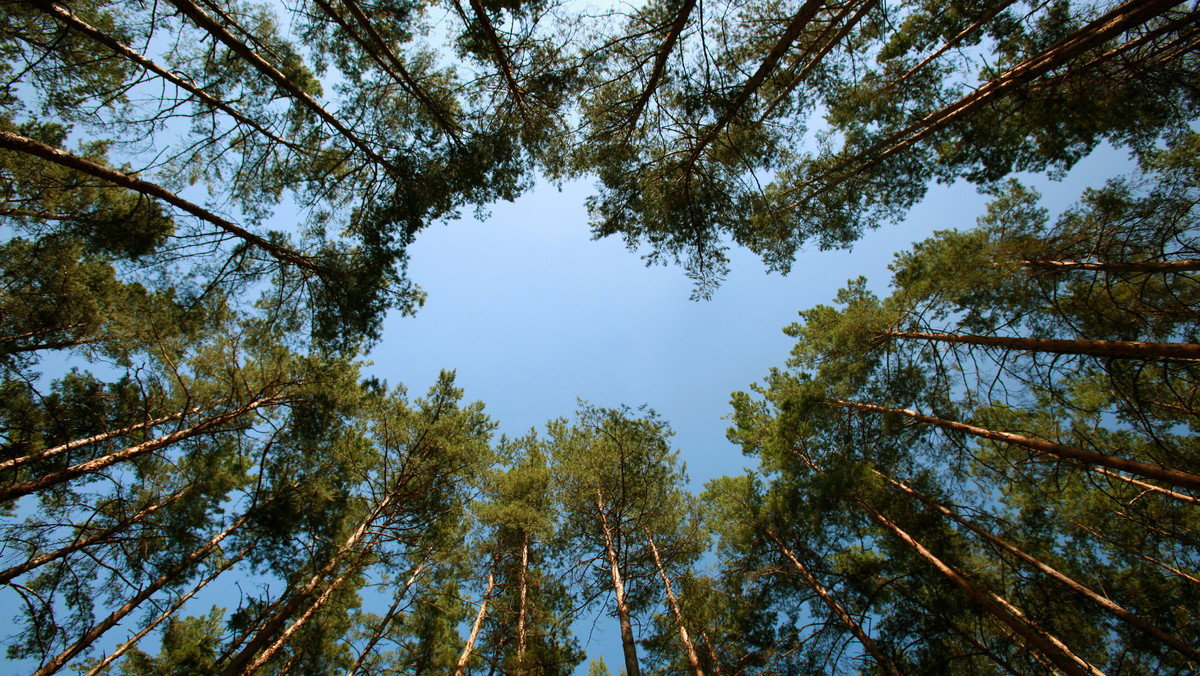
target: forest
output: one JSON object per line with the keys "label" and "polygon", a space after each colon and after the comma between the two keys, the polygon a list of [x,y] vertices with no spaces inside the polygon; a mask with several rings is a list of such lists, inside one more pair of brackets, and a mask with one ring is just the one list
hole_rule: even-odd
{"label": "forest", "polygon": [[[0,0],[0,613],[9,674],[557,675],[1056,674],[1200,674],[1200,3],[1162,0],[657,0],[589,5],[577,0]],[[969,183],[987,198],[986,214],[896,252],[887,293],[852,279],[832,300],[777,319],[794,345],[790,358],[731,396],[727,436],[749,468],[693,490],[667,420],[650,406],[586,401],[519,436],[507,434],[449,371],[414,392],[366,373],[364,355],[385,340],[384,319],[420,314],[428,296],[409,274],[411,246],[429,229],[526,194],[537,182],[590,181],[587,230],[690,279],[691,302],[708,303],[731,273],[732,252],[750,252],[767,271],[801,276],[800,251],[846,249],[877,228],[894,227],[939,184]],[[1131,171],[1089,188],[1066,210],[1051,210],[1025,176],[1062,177],[1104,146],[1129,155]],[[589,662],[577,623],[591,612],[620,635],[621,655]]]}

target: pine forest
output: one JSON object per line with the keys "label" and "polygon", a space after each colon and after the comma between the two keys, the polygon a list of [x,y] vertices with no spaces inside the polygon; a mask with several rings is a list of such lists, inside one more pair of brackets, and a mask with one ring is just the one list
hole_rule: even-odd
{"label": "pine forest", "polygon": [[[0,0],[0,607],[8,674],[549,676],[553,675],[1052,674],[1200,674],[1200,2],[1168,0],[658,0]],[[367,354],[388,341],[384,319],[421,314],[428,298],[408,266],[424,233],[549,185],[581,180],[591,187],[583,230],[688,280],[679,304],[712,302],[743,252],[761,260],[758,271],[803,278],[800,252],[845,250],[879,228],[896,228],[937,185],[967,184],[986,199],[986,211],[895,252],[885,293],[858,277],[825,303],[771,319],[795,347],[732,395],[726,416],[729,475],[692,485],[669,423],[649,402],[593,402],[584,390],[574,410],[545,411],[542,426],[513,435],[446,370],[432,383],[389,383],[372,373]],[[1029,176],[1056,178],[1096,160],[1100,147],[1131,159],[1124,169],[1052,210]],[[604,663],[586,643],[589,624],[603,625],[621,648]]]}

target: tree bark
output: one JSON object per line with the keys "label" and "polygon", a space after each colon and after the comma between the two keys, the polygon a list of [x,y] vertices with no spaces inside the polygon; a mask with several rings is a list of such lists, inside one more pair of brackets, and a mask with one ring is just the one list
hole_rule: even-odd
{"label": "tree bark", "polygon": [[775,532],[767,530],[767,535],[791,563],[807,586],[820,597],[822,601],[849,630],[885,673],[891,676],[900,676],[900,672],[888,657],[882,651],[861,626],[798,559],[794,555],[784,544]]}
{"label": "tree bark", "polygon": [[1088,533],[1099,540],[1106,542],[1120,550],[1126,553],[1158,566],[1171,573],[1193,584],[1200,585],[1200,579],[1186,573],[1166,563],[1147,555],[1140,551],[1132,550],[1110,538],[1080,523],[1070,519],[1066,519],[1068,523]]}
{"label": "tree bark", "polygon": [[93,473],[117,463],[126,461],[192,437],[196,436],[264,406],[277,405],[285,400],[280,397],[266,397],[254,401],[222,414],[215,416],[193,426],[60,470],[0,490],[0,502],[16,499],[25,495],[61,484],[84,475]]}
{"label": "tree bark", "polygon": [[511,64],[486,11],[480,0],[468,0],[473,12],[483,30],[493,57],[511,95],[521,111],[523,117],[528,124],[529,108],[526,101],[524,93],[516,81]]}
{"label": "tree bark", "polygon": [[1200,344],[1178,343],[1162,343],[1134,341],[1050,339],[915,332],[895,331],[878,332],[879,337],[924,340],[955,344],[965,344],[1032,352],[1045,352],[1058,354],[1085,355],[1143,359],[1200,360]]}
{"label": "tree bark", "polygon": [[1025,267],[1036,269],[1059,270],[1084,270],[1108,272],[1154,273],[1161,272],[1185,272],[1200,271],[1200,260],[1149,261],[1132,263],[1124,262],[1102,262],[1067,260],[1023,260],[1019,263]]}
{"label": "tree bark", "polygon": [[646,536],[651,548],[657,569],[664,584],[666,595],[673,614],[675,618],[680,636],[685,648],[690,665],[696,676],[705,676],[693,643],[689,635],[675,595],[672,589],[670,581],[662,564],[660,556],[652,536],[647,531]]}
{"label": "tree bark", "polygon": [[519,579],[518,635],[516,676],[525,676],[525,654],[527,642],[525,622],[526,622],[527,606],[528,571],[528,556],[530,540],[529,531],[523,531],[522,536],[521,565]]}
{"label": "tree bark", "polygon": [[344,676],[352,676],[357,672],[363,661],[382,637],[388,625],[397,612],[400,604],[416,581],[426,565],[429,561],[430,556],[428,554],[426,559],[421,562],[409,577],[403,589],[399,592],[380,623],[376,627],[367,643],[361,651],[353,664]]}
{"label": "tree bark", "polygon": [[684,28],[691,13],[696,5],[696,0],[684,0],[666,35],[662,45],[656,54],[650,77],[645,87],[634,104],[628,116],[629,133],[632,134],[643,111],[648,104],[664,74],[668,58]]}
{"label": "tree bark", "polygon": [[978,590],[958,571],[941,560],[910,535],[864,501],[855,499],[856,503],[878,522],[894,534],[974,601],[1013,630],[1070,676],[1104,676],[1103,672],[1085,660],[1076,655],[1060,640],[1034,625],[1023,613],[997,594]]}
{"label": "tree bark", "polygon": [[186,200],[158,185],[107,167],[9,131],[0,130],[0,147],[29,155],[96,177],[123,188],[160,199],[204,221],[262,251],[282,263],[291,264],[321,276],[328,276],[330,271],[301,254],[270,242],[197,205]]}
{"label": "tree bark", "polygon": [[604,510],[602,495],[597,491],[596,505],[605,542],[605,550],[610,569],[622,639],[622,644],[627,676],[640,676],[640,670],[637,658],[635,640],[632,628],[631,617],[625,594],[625,588],[621,577],[618,557],[615,549],[614,538]]}
{"label": "tree bark", "polygon": [[455,676],[462,676],[472,653],[474,644],[477,639],[480,629],[485,618],[488,604],[494,589],[495,559],[488,577],[486,590],[480,602],[480,606],[463,650],[456,664]]}
{"label": "tree bark", "polygon": [[1040,453],[1138,475],[1143,477],[1193,489],[1200,489],[1200,475],[1173,469],[1164,468],[1137,461],[1120,458],[1062,444],[1023,436],[1012,433],[992,430],[968,424],[937,418],[906,409],[896,409],[862,403],[828,399],[827,403],[834,406],[901,415],[948,430],[962,432],[983,438],[1009,443]]}
{"label": "tree bark", "polygon": [[1122,620],[1177,651],[1200,666],[1200,652],[1181,640],[1170,635],[1106,597],[1094,591],[1065,574],[1003,539],[994,535],[945,506],[920,493],[903,482],[884,475],[876,470],[872,470],[879,476],[887,480],[896,487],[998,547],[1057,581]]}

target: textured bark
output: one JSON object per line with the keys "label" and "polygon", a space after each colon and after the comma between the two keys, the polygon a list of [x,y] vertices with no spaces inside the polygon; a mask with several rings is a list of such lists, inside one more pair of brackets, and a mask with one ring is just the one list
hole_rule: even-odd
{"label": "textured bark", "polygon": [[938,418],[906,409],[896,409],[862,403],[830,399],[826,401],[831,405],[875,412],[901,415],[948,430],[962,432],[983,438],[1010,443],[1040,453],[1053,455],[1061,458],[1121,471],[1164,482],[1193,489],[1200,489],[1200,475],[1173,469],[1164,468],[1137,461],[1120,458],[1066,445]]}
{"label": "textured bark", "polygon": [[47,676],[61,669],[65,664],[85,650],[102,635],[161,589],[177,580],[186,572],[209,555],[230,534],[242,525],[252,513],[248,512],[241,517],[202,546],[194,551],[120,607],[69,647],[41,666],[32,676]]}
{"label": "textured bark", "polygon": [[195,204],[180,197],[160,186],[102,165],[9,131],[0,130],[0,147],[32,156],[99,178],[120,187],[162,200],[202,220],[264,252],[282,263],[291,264],[319,275],[327,275],[329,271],[299,253],[272,243]]}
{"label": "textured bark", "polygon": [[200,28],[225,45],[250,65],[272,81],[283,91],[301,103],[361,151],[373,161],[395,172],[396,168],[377,154],[366,142],[351,131],[337,118],[324,109],[318,102],[246,44],[233,35],[191,0],[168,0],[178,9]]}
{"label": "textured bark", "polygon": [[1178,343],[1162,343],[1134,341],[1061,339],[1022,338],[1016,337],[895,331],[879,332],[879,337],[924,340],[954,344],[974,345],[1032,352],[1041,352],[1144,359],[1200,360],[1200,344]]}
{"label": "textured bark", "polygon": [[605,542],[605,552],[610,569],[621,633],[623,653],[627,676],[640,676],[640,669],[636,652],[636,646],[632,626],[630,612],[626,599],[624,584],[622,580],[613,534],[604,511],[603,499],[598,490],[596,505]]}
{"label": "textured bark", "polygon": [[517,664],[515,671],[516,676],[524,676],[526,671],[524,663],[527,640],[526,633],[527,598],[528,580],[528,557],[530,541],[529,531],[523,531],[519,583],[518,631]]}
{"label": "textured bark", "polygon": [[1004,598],[992,592],[984,592],[974,587],[960,572],[937,557],[914,538],[864,501],[855,500],[858,505],[884,527],[893,533],[969,597],[1023,638],[1030,645],[1042,653],[1069,676],[1104,676],[1104,672],[1072,652],[1062,641],[1038,627]]}
{"label": "textured bark", "polygon": [[276,405],[284,401],[281,397],[269,397],[259,399],[222,414],[210,418],[193,426],[60,470],[0,490],[0,502],[14,499],[67,482],[78,477],[93,473],[117,463],[126,461],[209,431],[264,406]]}
{"label": "textured bark", "polygon": [[861,626],[798,559],[773,531],[767,530],[767,535],[791,563],[807,586],[820,597],[823,603],[828,607],[844,626],[846,626],[884,672],[892,676],[900,676],[900,672],[888,657],[882,651]]}
{"label": "textured bark", "polygon": [[1200,652],[1181,640],[1156,627],[1108,598],[1096,592],[1009,542],[992,534],[976,524],[962,517],[954,511],[919,492],[902,482],[874,471],[880,476],[901,490],[993,544],[1067,587],[1120,619],[1177,651],[1200,666]]}
{"label": "textured bark", "polygon": [[0,585],[6,584],[16,577],[48,563],[95,544],[103,542],[132,526],[181,497],[194,486],[189,484],[161,501],[145,508],[109,527],[58,549],[32,558],[23,563],[0,572]]}
{"label": "textured bark", "polygon": [[670,581],[662,564],[660,556],[653,538],[650,534],[646,533],[647,539],[650,545],[657,569],[664,584],[666,594],[670,607],[675,618],[680,636],[685,648],[689,663],[696,676],[705,676],[693,643],[689,635],[675,595],[672,589]]}

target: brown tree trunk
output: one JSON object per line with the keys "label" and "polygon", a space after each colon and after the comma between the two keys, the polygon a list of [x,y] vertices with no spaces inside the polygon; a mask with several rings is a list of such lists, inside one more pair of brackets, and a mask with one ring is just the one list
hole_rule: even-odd
{"label": "brown tree trunk", "polygon": [[1024,260],[1019,263],[1027,268],[1054,270],[1086,270],[1108,272],[1154,273],[1161,272],[1183,272],[1200,271],[1200,260],[1149,261],[1132,263],[1124,262],[1102,262],[1067,260]]}
{"label": "brown tree trunk", "polygon": [[767,535],[791,563],[807,586],[820,597],[822,601],[849,630],[885,673],[894,676],[899,676],[900,672],[859,624],[800,561],[793,554],[773,531],[767,530]]}
{"label": "brown tree trunk", "polygon": [[196,4],[188,0],[170,0],[170,2],[200,28],[225,45],[250,65],[271,80],[283,91],[301,103],[360,150],[373,161],[395,172],[395,166],[383,159],[363,140],[356,135],[337,118],[324,109],[321,105],[284,74],[269,63],[249,46],[237,38]]}
{"label": "brown tree trunk", "polygon": [[1143,359],[1200,360],[1200,344],[1097,340],[1048,339],[916,332],[894,331],[884,331],[877,334],[882,337],[933,341],[954,344],[974,345],[1030,352],[1043,352],[1059,354],[1085,355]]}
{"label": "brown tree trunk", "polygon": [[403,588],[397,595],[385,616],[377,625],[367,643],[359,654],[354,663],[344,676],[354,676],[366,657],[382,637],[408,591],[416,581],[431,557],[431,550],[427,555],[426,559],[421,562],[409,577]]}
{"label": "brown tree trunk", "polygon": [[264,406],[276,405],[284,400],[280,397],[268,397],[259,399],[222,414],[215,416],[193,426],[60,470],[11,486],[0,489],[0,502],[13,499],[66,482],[84,475],[96,472],[119,462],[123,462],[200,434]]}
{"label": "brown tree trunk", "polygon": [[965,519],[952,510],[917,491],[904,483],[873,470],[878,475],[909,495],[975,533],[997,547],[1007,552],[1071,589],[1078,594],[1124,621],[1179,652],[1193,662],[1200,664],[1200,653],[1188,644],[1175,637],[1170,635],[1106,597],[1094,591],[1012,544],[988,532],[978,525]]}
{"label": "brown tree trunk", "polygon": [[70,544],[32,558],[23,563],[0,572],[0,585],[6,584],[16,577],[58,559],[97,543],[105,541],[173,502],[189,491],[194,486],[190,484],[159,502],[142,509],[125,519],[85,538],[78,539]]}
{"label": "brown tree trunk", "polygon": [[627,676],[640,676],[640,668],[638,662],[634,635],[632,630],[631,615],[626,599],[624,585],[621,577],[618,557],[615,548],[614,537],[605,513],[602,496],[598,490],[596,504],[605,542],[605,550],[610,569],[621,634],[622,644]]}
{"label": "brown tree trunk", "polygon": [[670,581],[662,564],[660,556],[652,536],[647,531],[646,536],[651,548],[657,569],[664,584],[666,595],[672,612],[675,617],[679,633],[685,648],[690,665],[696,676],[705,676],[692,641],[689,635],[675,595],[672,589]]}
{"label": "brown tree trunk", "polygon": [[86,649],[102,635],[162,588],[178,579],[181,575],[208,556],[225,538],[244,523],[252,513],[253,508],[237,520],[150,584],[66,649],[47,662],[32,675],[35,676],[47,676],[59,670],[69,661]]}
{"label": "brown tree trunk", "polygon": [[489,601],[494,589],[494,578],[497,559],[494,559],[488,579],[486,590],[481,600],[479,610],[474,621],[464,648],[456,664],[456,670],[454,676],[462,676],[473,650],[474,643],[477,639],[480,629],[485,618]]}
{"label": "brown tree trunk", "polygon": [[12,132],[0,130],[0,147],[32,156],[99,178],[120,187],[162,200],[193,215],[227,233],[264,252],[282,263],[295,265],[318,275],[328,275],[329,271],[301,254],[268,241],[199,206],[181,198],[163,187],[96,163]]}
{"label": "brown tree trunk", "polygon": [[864,501],[854,501],[878,522],[897,536],[969,597],[1010,628],[1070,676],[1104,676],[1103,672],[1075,654],[1057,638],[1034,625],[1023,613],[997,594],[978,590],[958,571],[941,560],[910,535]]}
{"label": "brown tree trunk", "polygon": [[1200,585],[1200,579],[1186,573],[1166,563],[1147,555],[1140,551],[1134,550],[1082,524],[1070,519],[1066,519],[1068,523],[1088,533],[1094,537],[1111,545],[1126,553],[1158,566],[1171,573],[1193,584]]}
{"label": "brown tree trunk", "polygon": [[634,104],[628,116],[629,134],[632,134],[643,111],[648,104],[664,74],[669,56],[684,28],[691,13],[696,5],[696,0],[683,0],[681,6],[674,19],[660,48],[656,54],[650,77],[645,87]]}
{"label": "brown tree trunk", "polygon": [[481,26],[498,69],[502,76],[511,95],[521,111],[523,117],[527,123],[529,110],[524,93],[515,79],[514,72],[506,52],[484,7],[480,0],[468,0],[474,15]]}
{"label": "brown tree trunk", "polygon": [[1154,493],[1162,494],[1177,500],[1194,504],[1200,504],[1200,499],[1192,496],[1180,493],[1155,485],[1144,482],[1098,466],[1087,466],[1083,466],[1089,471],[1114,478]]}
{"label": "brown tree trunk", "polygon": [[528,575],[528,555],[530,542],[529,531],[523,531],[519,583],[518,631],[517,664],[515,671],[516,676],[525,676],[525,654],[527,642],[526,627]]}
{"label": "brown tree trunk", "polygon": [[1010,443],[1037,452],[1138,475],[1147,478],[1193,489],[1200,489],[1200,475],[1178,470],[1164,468],[1137,461],[1120,458],[1066,445],[1023,436],[1012,433],[992,430],[968,424],[937,418],[906,409],[896,409],[862,403],[828,399],[830,405],[869,411],[901,415],[948,430],[962,432],[983,438]]}

